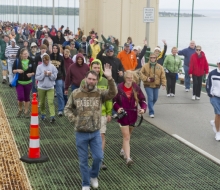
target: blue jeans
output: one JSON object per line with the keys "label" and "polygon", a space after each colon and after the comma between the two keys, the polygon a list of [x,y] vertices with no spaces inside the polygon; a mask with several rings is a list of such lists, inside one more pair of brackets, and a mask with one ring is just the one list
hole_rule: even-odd
{"label": "blue jeans", "polygon": [[[99,172],[101,164],[103,158],[102,143],[101,135],[99,130],[96,131],[91,133],[81,132],[76,132],[76,143],[77,149],[80,165],[80,170],[82,178],[82,186],[90,186],[90,178],[94,178],[98,177]],[[90,148],[90,152],[91,150],[93,161],[92,166],[93,167],[89,168],[88,163],[88,145]]]}
{"label": "blue jeans", "polygon": [[37,92],[35,79],[35,75],[31,77],[32,79],[32,93],[36,93]]}
{"label": "blue jeans", "polygon": [[62,79],[58,80],[56,80],[56,84],[55,87],[58,103],[58,111],[63,111],[64,109],[64,99],[63,92],[64,84]]}
{"label": "blue jeans", "polygon": [[153,107],[156,102],[158,98],[159,88],[154,88],[146,87],[145,90],[148,98],[148,102],[149,114],[150,115],[154,114],[154,107]]}
{"label": "blue jeans", "polygon": [[189,66],[184,65],[185,79],[184,77],[185,89],[190,89],[190,77],[188,71],[189,73]]}
{"label": "blue jeans", "polygon": [[79,86],[77,86],[73,84],[72,83],[71,88],[72,91],[79,88]]}

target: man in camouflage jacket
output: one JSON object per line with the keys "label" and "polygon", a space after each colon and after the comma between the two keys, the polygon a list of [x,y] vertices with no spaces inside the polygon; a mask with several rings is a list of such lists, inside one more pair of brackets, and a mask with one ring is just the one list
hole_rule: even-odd
{"label": "man in camouflage jacket", "polygon": [[[89,71],[85,78],[85,85],[77,89],[72,92],[69,98],[66,106],[64,110],[65,115],[68,117],[69,121],[74,123],[75,127],[76,135],[76,143],[80,164],[80,170],[82,178],[82,189],[85,190],[90,189],[90,183],[93,188],[98,188],[98,179],[97,179],[101,163],[103,158],[102,143],[100,132],[101,124],[101,115],[102,105],[105,101],[113,99],[117,93],[117,89],[113,78],[112,77],[111,66],[108,64],[106,64],[104,74],[108,80],[109,89],[104,91],[97,88],[96,85],[99,77],[95,71]],[[88,164],[88,147],[89,145],[92,154],[93,162],[91,169],[89,169]]]}

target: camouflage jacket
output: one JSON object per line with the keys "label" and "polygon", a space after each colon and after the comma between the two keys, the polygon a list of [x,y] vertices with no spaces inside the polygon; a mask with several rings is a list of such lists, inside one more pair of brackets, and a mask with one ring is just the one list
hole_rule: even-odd
{"label": "camouflage jacket", "polygon": [[89,92],[85,90],[85,86],[82,86],[78,89],[74,90],[71,94],[65,107],[64,112],[65,116],[67,116],[70,122],[73,122],[75,126],[75,130],[79,132],[93,132],[100,129],[101,127],[101,115],[102,105],[105,101],[113,99],[116,95],[117,93],[117,89],[113,78],[112,80],[108,80],[108,83],[109,89],[104,91],[97,88]]}

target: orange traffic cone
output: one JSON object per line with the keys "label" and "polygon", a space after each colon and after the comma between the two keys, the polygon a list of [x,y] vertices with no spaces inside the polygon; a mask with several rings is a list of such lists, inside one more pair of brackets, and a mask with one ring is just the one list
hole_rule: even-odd
{"label": "orange traffic cone", "polygon": [[48,161],[49,158],[47,156],[43,155],[40,154],[40,140],[39,131],[38,108],[38,102],[36,98],[36,93],[33,94],[32,107],[31,117],[30,132],[29,150],[29,151],[28,155],[23,156],[19,159],[22,161],[28,163],[39,163]]}

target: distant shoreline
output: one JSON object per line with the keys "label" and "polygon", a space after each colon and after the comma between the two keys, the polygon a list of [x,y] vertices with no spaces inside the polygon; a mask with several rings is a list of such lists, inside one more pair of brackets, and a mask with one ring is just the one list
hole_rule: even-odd
{"label": "distant shoreline", "polygon": [[[178,17],[178,13],[169,12],[163,11],[164,12],[159,12],[159,17]],[[192,14],[188,13],[180,13],[179,16],[182,17],[192,17]],[[207,17],[205,15],[199,14],[195,14],[194,12],[193,16],[196,17]]]}

